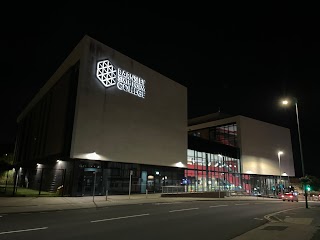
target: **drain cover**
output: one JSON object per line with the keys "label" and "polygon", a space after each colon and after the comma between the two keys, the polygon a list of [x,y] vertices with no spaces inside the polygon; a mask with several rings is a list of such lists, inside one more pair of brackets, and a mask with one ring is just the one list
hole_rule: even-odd
{"label": "drain cover", "polygon": [[263,230],[273,230],[282,231],[286,229],[288,227],[286,226],[268,226],[262,229]]}

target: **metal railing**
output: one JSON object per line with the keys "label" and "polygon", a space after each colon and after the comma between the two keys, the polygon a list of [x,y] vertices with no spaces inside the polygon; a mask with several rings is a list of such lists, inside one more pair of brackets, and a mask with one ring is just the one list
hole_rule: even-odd
{"label": "metal railing", "polygon": [[184,186],[163,186],[161,187],[162,189],[162,193],[166,193],[168,194],[172,193],[170,194],[185,193],[186,191],[186,187]]}

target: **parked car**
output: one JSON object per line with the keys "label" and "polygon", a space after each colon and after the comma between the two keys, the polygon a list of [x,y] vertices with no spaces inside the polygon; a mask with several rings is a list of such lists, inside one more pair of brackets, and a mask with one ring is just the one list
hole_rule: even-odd
{"label": "parked car", "polygon": [[293,202],[295,201],[298,202],[298,195],[293,192],[289,192],[291,193],[286,193],[281,195],[281,199],[284,201],[287,201],[285,200]]}

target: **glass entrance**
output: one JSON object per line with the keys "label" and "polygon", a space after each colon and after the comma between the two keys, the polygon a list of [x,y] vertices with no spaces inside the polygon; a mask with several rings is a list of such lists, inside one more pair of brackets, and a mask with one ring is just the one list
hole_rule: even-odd
{"label": "glass entrance", "polygon": [[102,191],[103,190],[102,185],[103,179],[101,171],[101,169],[87,168],[85,168],[83,173],[82,192],[82,196],[92,196],[93,194],[96,195],[101,195],[103,194]]}

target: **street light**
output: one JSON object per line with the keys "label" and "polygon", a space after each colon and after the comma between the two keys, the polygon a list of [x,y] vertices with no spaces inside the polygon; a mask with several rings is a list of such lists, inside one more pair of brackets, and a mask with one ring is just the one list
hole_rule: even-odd
{"label": "street light", "polygon": [[[300,153],[301,164],[302,172],[303,177],[305,177],[304,162],[303,158],[302,145],[300,130],[299,118],[298,107],[298,102],[296,98],[291,98],[294,100],[296,115],[297,124],[298,132],[299,141]],[[306,187],[304,185],[305,197],[305,202],[306,208],[308,208],[307,193]],[[287,105],[291,103],[290,102],[288,99],[284,99],[282,102],[283,105]]]}
{"label": "street light", "polygon": [[278,155],[279,167],[279,181],[280,193],[283,194],[281,183],[281,155],[284,153],[282,151],[278,151]]}

